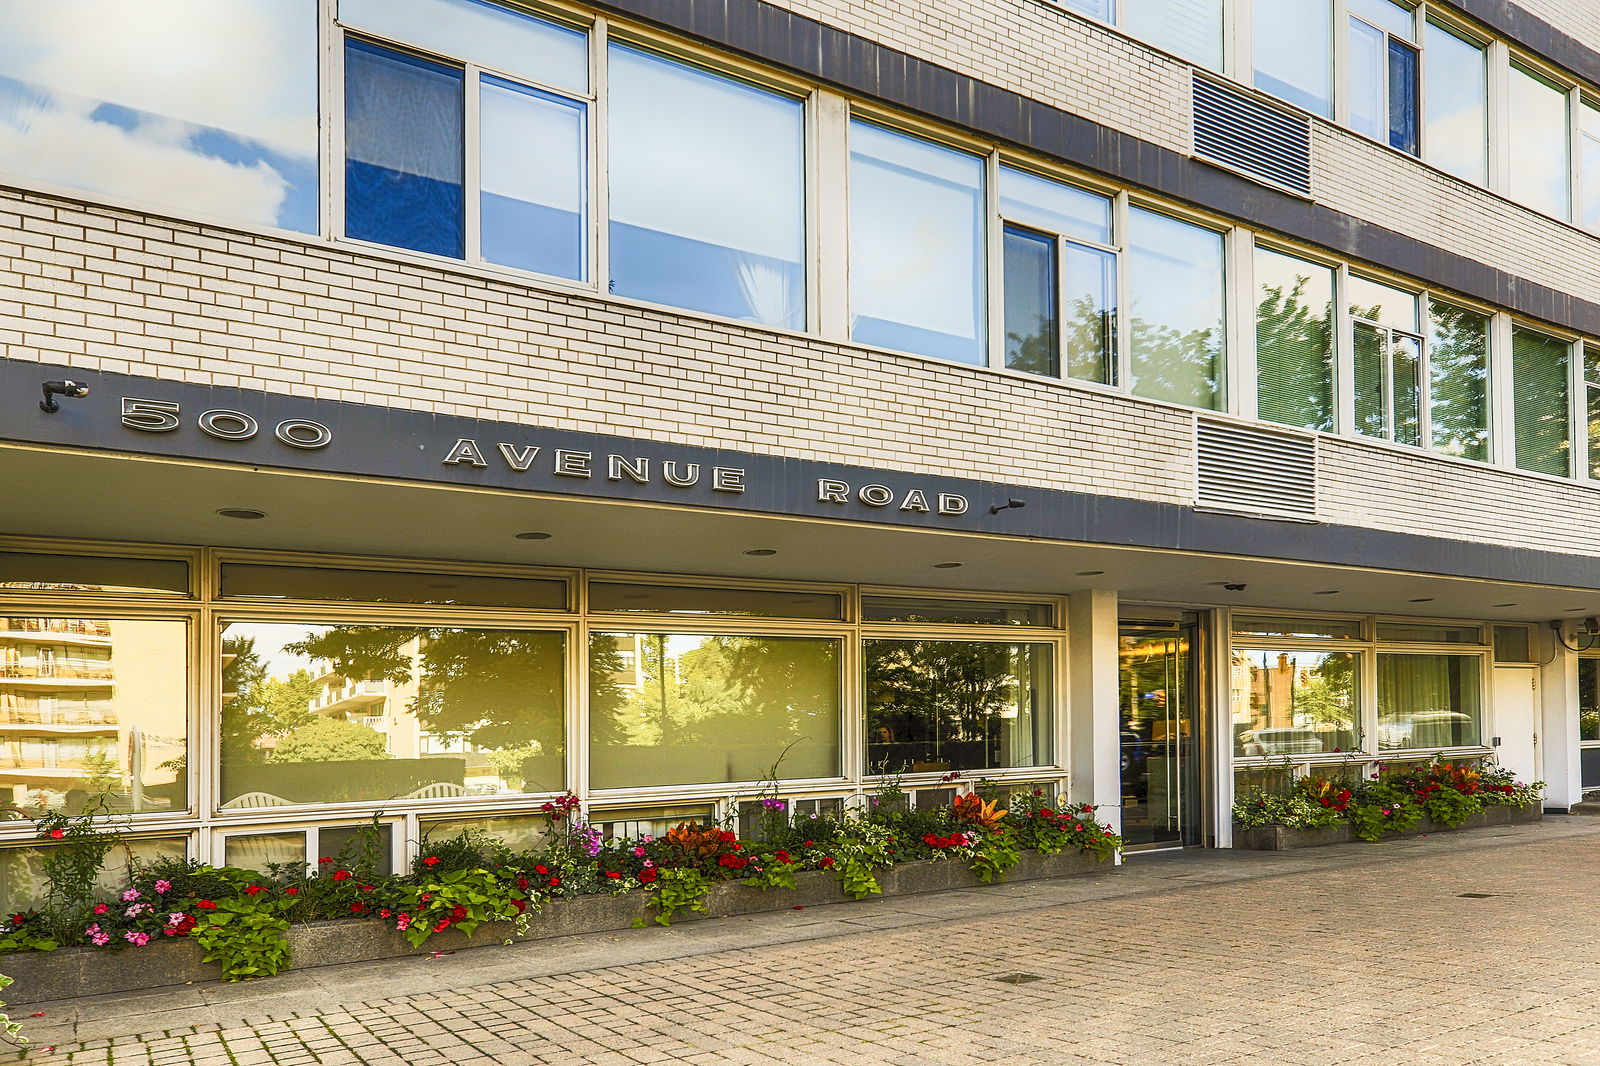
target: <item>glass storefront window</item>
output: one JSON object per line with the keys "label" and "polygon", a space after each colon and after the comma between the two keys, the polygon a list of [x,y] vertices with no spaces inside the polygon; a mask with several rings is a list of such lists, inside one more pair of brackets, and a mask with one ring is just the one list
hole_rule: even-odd
{"label": "glass storefront window", "polygon": [[590,824],[600,830],[606,839],[637,838],[647,835],[661,837],[673,828],[686,823],[710,825],[715,822],[716,808],[707,804],[678,804],[674,805],[592,810],[589,815]]}
{"label": "glass storefront window", "polygon": [[166,593],[187,594],[189,590],[188,564],[180,560],[124,558],[11,552],[0,552],[0,590],[137,593]]}
{"label": "glass storefront window", "polygon": [[944,624],[1051,626],[1054,612],[1051,605],[1046,603],[1011,603],[990,601],[950,599],[928,599],[906,596],[865,596],[862,600],[863,621]]}
{"label": "glass storefront window", "polygon": [[423,819],[419,821],[423,854],[427,849],[427,840],[441,841],[450,839],[467,830],[472,830],[497,840],[516,851],[532,851],[541,849],[547,844],[548,818],[532,815],[474,818]]}
{"label": "glass storefront window", "polygon": [[1351,640],[1362,640],[1362,622],[1358,619],[1315,619],[1235,614],[1232,620],[1232,631],[1237,635],[1289,638],[1333,638]]}
{"label": "glass storefront window", "polygon": [[836,593],[664,585],[596,581],[588,584],[589,610],[594,611],[691,614],[833,620],[842,619],[842,598]]}
{"label": "glass storefront window", "polygon": [[1377,626],[1377,639],[1381,641],[1421,643],[1478,644],[1483,642],[1482,626],[1466,625],[1379,622]]}
{"label": "glass storefront window", "polygon": [[970,770],[1052,764],[1050,720],[1051,694],[1051,647],[1044,645],[973,641],[868,639],[863,642],[867,739],[867,771],[884,773]]}
{"label": "glass storefront window", "polygon": [[[41,906],[45,903],[48,883],[42,866],[51,849],[30,843],[0,848],[0,911],[7,915]],[[126,885],[131,869],[130,860],[145,864],[165,859],[182,860],[187,854],[187,838],[178,837],[133,838],[108,853],[105,864],[96,875],[95,882],[99,892],[107,894]]]}
{"label": "glass storefront window", "polygon": [[102,803],[109,812],[183,811],[187,806],[188,626],[181,620],[100,619],[0,616],[0,803],[33,814],[46,810],[75,814]]}
{"label": "glass storefront window", "polygon": [[305,831],[228,835],[224,845],[224,862],[227,866],[262,872],[272,865],[305,865],[308,861]]}
{"label": "glass storefront window", "polygon": [[404,571],[371,570],[256,564],[228,563],[221,566],[221,594],[227,598],[269,600],[298,599],[327,601],[528,608],[563,611],[567,606],[567,583],[561,580]]}
{"label": "glass storefront window", "polygon": [[840,645],[833,639],[731,635],[635,633],[596,633],[590,639],[589,724],[591,785],[600,788],[834,777],[840,775]]}
{"label": "glass storefront window", "polygon": [[553,791],[563,788],[564,633],[520,630],[244,622],[224,627],[221,780],[222,809],[239,810],[295,804],[395,800],[450,800],[474,796]]}
{"label": "glass storefront window", "polygon": [[1479,743],[1482,657],[1474,655],[1435,655],[1381,654],[1377,657],[1378,705],[1378,747],[1384,750],[1467,746]]}
{"label": "glass storefront window", "polygon": [[1359,749],[1359,665],[1356,653],[1266,649],[1234,649],[1230,682],[1235,757],[1320,755]]}

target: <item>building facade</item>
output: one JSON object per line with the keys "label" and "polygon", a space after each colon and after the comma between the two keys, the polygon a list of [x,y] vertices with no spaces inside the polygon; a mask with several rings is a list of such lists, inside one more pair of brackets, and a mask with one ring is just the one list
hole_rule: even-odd
{"label": "building facade", "polygon": [[[1600,17],[1569,0],[987,0],[914,4],[820,0],[146,0],[0,4],[0,465],[7,491],[0,512],[0,840],[27,841],[31,813],[99,804],[128,818],[146,849],[250,866],[326,855],[377,813],[400,865],[429,831],[471,824],[530,840],[543,802],[570,789],[614,832],[640,833],[689,818],[732,818],[774,790],[804,814],[859,804],[889,777],[929,803],[981,779],[1058,787],[1118,825],[1132,846],[1229,846],[1235,789],[1286,777],[1443,757],[1499,761],[1567,808],[1600,776]],[[16,848],[0,855],[18,893],[28,864]]]}

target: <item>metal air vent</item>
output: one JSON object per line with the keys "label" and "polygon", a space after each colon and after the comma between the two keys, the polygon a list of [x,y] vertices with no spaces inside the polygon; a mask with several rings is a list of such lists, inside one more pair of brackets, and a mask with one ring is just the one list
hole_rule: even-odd
{"label": "metal air vent", "polygon": [[1244,91],[1196,73],[1193,78],[1193,131],[1195,155],[1266,183],[1309,197],[1311,190],[1310,119],[1267,104]]}
{"label": "metal air vent", "polygon": [[1317,444],[1313,437],[1201,418],[1197,418],[1197,507],[1273,518],[1317,521]]}

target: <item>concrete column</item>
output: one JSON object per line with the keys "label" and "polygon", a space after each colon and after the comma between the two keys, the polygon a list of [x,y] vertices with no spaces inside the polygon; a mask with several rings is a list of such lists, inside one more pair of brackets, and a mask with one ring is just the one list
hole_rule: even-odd
{"label": "concrete column", "polygon": [[1069,684],[1067,725],[1070,749],[1069,774],[1069,797],[1075,802],[1093,804],[1100,808],[1096,816],[1121,833],[1121,778],[1119,710],[1118,601],[1115,591],[1088,590],[1070,595],[1068,603]]}
{"label": "concrete column", "polygon": [[1542,776],[1547,785],[1545,805],[1547,809],[1565,810],[1582,798],[1579,734],[1579,712],[1577,675],[1578,655],[1561,643],[1549,629],[1545,628],[1539,634],[1544,650],[1540,672],[1540,748],[1542,755]]}

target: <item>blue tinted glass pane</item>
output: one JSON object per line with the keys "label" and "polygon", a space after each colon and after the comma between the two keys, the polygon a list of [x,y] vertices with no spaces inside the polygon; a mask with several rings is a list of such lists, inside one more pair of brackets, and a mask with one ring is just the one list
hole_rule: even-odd
{"label": "blue tinted glass pane", "polygon": [[388,39],[422,47],[431,52],[474,63],[524,79],[577,92],[588,91],[588,57],[587,34],[484,0],[340,0],[338,7],[341,23]]}
{"label": "blue tinted glass pane", "polygon": [[1223,13],[1221,0],[1133,0],[1123,11],[1122,26],[1130,35],[1191,61],[1216,69],[1222,66]]}
{"label": "blue tinted glass pane", "polygon": [[1010,167],[1002,167],[1000,174],[1001,213],[1006,219],[1050,233],[1056,233],[1102,244],[1111,244],[1111,200],[1106,197]]}
{"label": "blue tinted glass pane", "polygon": [[1568,186],[1570,175],[1567,91],[1514,64],[1510,70],[1510,113],[1516,117],[1510,128],[1510,191],[1512,198],[1532,208],[1562,219],[1568,216],[1570,202]]}
{"label": "blue tinted glass pane", "polygon": [[345,229],[349,237],[456,258],[463,256],[462,122],[464,77],[460,70],[351,39],[346,47],[346,116]]}
{"label": "blue tinted glass pane", "polygon": [[483,79],[480,114],[481,254],[486,261],[575,280],[586,277],[585,249],[586,223],[585,106],[496,79]]}
{"label": "blue tinted glass pane", "polygon": [[1383,69],[1386,34],[1353,17],[1350,21],[1348,73],[1349,83],[1349,121],[1353,130],[1377,139],[1385,125],[1383,118]]}
{"label": "blue tinted glass pane", "polygon": [[798,100],[627,47],[613,46],[609,63],[610,289],[617,294],[796,330],[804,326],[804,107]]}
{"label": "blue tinted glass pane", "polygon": [[1350,14],[1405,40],[1415,41],[1415,14],[1413,9],[1387,0],[1347,0],[1347,7]]}
{"label": "blue tinted glass pane", "polygon": [[310,232],[318,230],[317,7],[315,0],[206,0],[202,4],[116,0],[43,0],[0,3],[0,169],[26,182],[46,183],[136,202],[179,215]]}
{"label": "blue tinted glass pane", "polygon": [[1007,225],[1003,238],[1004,301],[1006,344],[1006,366],[1011,369],[1051,376],[1059,376],[1059,344],[1057,328],[1057,239]]}
{"label": "blue tinted glass pane", "polygon": [[1066,376],[1106,384],[1114,383],[1113,349],[1114,344],[1116,256],[1112,253],[1068,243],[1065,247],[1062,270],[1065,301],[1062,323]]}
{"label": "blue tinted glass pane", "polygon": [[1388,54],[1389,106],[1388,140],[1391,146],[1407,153],[1416,154],[1419,148],[1418,139],[1419,122],[1418,107],[1418,58],[1416,50],[1400,42],[1390,40]]}
{"label": "blue tinted glass pane", "polygon": [[1274,0],[1255,4],[1253,26],[1255,83],[1257,87],[1324,117],[1331,116],[1331,17],[1329,0]]}
{"label": "blue tinted glass pane", "polygon": [[1484,48],[1462,38],[1445,28],[1429,23],[1426,27],[1424,61],[1427,84],[1427,158],[1430,163],[1461,178],[1483,184],[1487,177],[1487,80]]}
{"label": "blue tinted glass pane", "polygon": [[850,216],[850,271],[852,338],[861,343],[980,365],[985,362],[983,339],[983,159],[856,120],[851,125]]}
{"label": "blue tinted glass pane", "polygon": [[1115,9],[1114,0],[1056,0],[1061,6],[1103,21],[1110,22],[1114,21]]}

